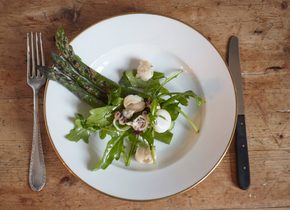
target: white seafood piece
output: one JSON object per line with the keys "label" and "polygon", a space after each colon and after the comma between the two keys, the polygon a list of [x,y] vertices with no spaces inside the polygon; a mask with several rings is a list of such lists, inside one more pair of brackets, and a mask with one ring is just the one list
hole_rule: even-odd
{"label": "white seafood piece", "polygon": [[137,95],[129,95],[125,97],[124,100],[123,104],[126,110],[130,110],[135,112],[139,112],[145,109],[145,103],[143,98]]}
{"label": "white seafood piece", "polygon": [[145,60],[141,60],[139,65],[137,69],[137,73],[136,77],[141,79],[145,81],[147,81],[153,77],[153,72],[154,74],[152,67],[152,66],[149,62]]}
{"label": "white seafood piece", "polygon": [[139,146],[138,146],[136,150],[135,157],[135,158],[139,163],[146,164],[152,164],[154,161],[152,157],[150,148],[149,147]]}
{"label": "white seafood piece", "polygon": [[163,133],[167,131],[171,126],[171,122],[172,122],[170,114],[164,109],[158,109],[156,113],[157,116],[155,124],[153,126],[155,131],[159,133]]}
{"label": "white seafood piece", "polygon": [[130,110],[125,109],[122,111],[122,115],[126,118],[129,119],[132,117],[135,112],[134,110]]}

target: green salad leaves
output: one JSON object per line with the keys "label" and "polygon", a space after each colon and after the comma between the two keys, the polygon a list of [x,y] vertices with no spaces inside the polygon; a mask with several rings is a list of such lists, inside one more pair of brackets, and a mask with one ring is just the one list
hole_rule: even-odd
{"label": "green salad leaves", "polygon": [[[66,136],[68,140],[76,142],[82,140],[88,144],[91,134],[98,132],[101,141],[107,141],[107,145],[101,158],[92,169],[106,169],[113,161],[122,159],[125,165],[129,166],[134,155],[138,153],[140,148],[146,148],[142,150],[146,157],[142,161],[145,163],[151,163],[156,161],[155,148],[155,139],[169,145],[172,142],[174,123],[181,114],[188,122],[197,133],[199,130],[195,124],[182,110],[182,106],[188,106],[189,100],[194,99],[199,107],[206,101],[191,90],[183,92],[170,92],[165,86],[180,75],[183,71],[178,71],[166,77],[163,73],[154,71],[150,68],[144,68],[150,63],[144,63],[145,67],[124,71],[120,81],[116,83],[93,70],[81,61],[80,57],[75,54],[66,37],[62,27],[56,33],[56,45],[59,51],[58,55],[54,53],[52,55],[54,65],[50,67],[38,67],[46,75],[48,79],[55,80],[71,91],[83,101],[93,107],[89,112],[88,118],[78,114],[75,115],[74,126]],[[150,70],[149,75],[144,79],[141,74],[145,74]]]}

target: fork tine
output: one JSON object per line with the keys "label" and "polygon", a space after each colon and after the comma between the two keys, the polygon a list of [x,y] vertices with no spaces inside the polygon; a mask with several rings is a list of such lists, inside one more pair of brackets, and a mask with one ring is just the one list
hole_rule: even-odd
{"label": "fork tine", "polygon": [[36,31],[35,36],[35,41],[36,55],[37,65],[40,65],[39,53],[38,38],[38,34]]}
{"label": "fork tine", "polygon": [[30,36],[29,38],[29,33],[27,33],[27,79],[31,76],[30,63],[30,44],[29,40]]}
{"label": "fork tine", "polygon": [[36,55],[36,65],[37,63],[36,70],[37,73],[35,74],[38,76],[40,76],[40,73],[38,69],[37,70],[37,66],[41,65],[40,64],[39,51],[39,43],[38,34],[36,31],[35,36],[35,41]]}
{"label": "fork tine", "polygon": [[42,38],[42,33],[40,32],[39,36],[40,34],[40,44],[41,58],[42,64],[40,65],[45,66],[44,54],[43,51]]}
{"label": "fork tine", "polygon": [[35,64],[34,49],[34,43],[33,32],[31,32],[31,38],[30,36],[31,40],[31,53],[32,61],[31,59],[32,65],[32,76],[35,76]]}

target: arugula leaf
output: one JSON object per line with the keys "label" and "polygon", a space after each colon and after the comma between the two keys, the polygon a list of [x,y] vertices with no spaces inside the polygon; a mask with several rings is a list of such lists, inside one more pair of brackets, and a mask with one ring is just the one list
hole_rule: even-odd
{"label": "arugula leaf", "polygon": [[153,128],[149,128],[151,129],[148,129],[140,135],[142,136],[145,141],[146,139],[146,141],[150,147],[150,149],[153,145],[154,143],[155,133],[157,132],[154,132]]}
{"label": "arugula leaf", "polygon": [[158,92],[163,95],[166,95],[170,93],[169,90],[164,87],[160,87]]}
{"label": "arugula leaf", "polygon": [[161,84],[161,86],[163,86],[170,82],[172,80],[178,77],[183,71],[178,71],[176,72],[175,72],[170,76],[164,80]]}
{"label": "arugula leaf", "polygon": [[156,117],[157,107],[158,105],[157,98],[153,98],[151,103],[149,117],[150,120],[150,124],[154,124],[155,121],[157,116]]}
{"label": "arugula leaf", "polygon": [[105,138],[107,135],[106,131],[102,129],[100,129],[99,134],[100,139],[103,139],[101,140],[105,139]]}
{"label": "arugula leaf", "polygon": [[135,154],[137,147],[138,141],[139,141],[137,136],[134,134],[130,134],[128,137],[128,139],[130,143],[130,148],[129,152],[127,156],[125,154],[124,157],[125,165],[128,166],[129,166],[133,155]]}
{"label": "arugula leaf", "polygon": [[123,98],[121,97],[116,97],[118,98],[114,98],[111,102],[112,105],[117,106],[121,106],[123,102]]}
{"label": "arugula leaf", "polygon": [[184,119],[185,118],[195,131],[197,134],[199,131],[199,130],[197,126],[180,108],[179,110],[179,112],[182,116],[183,114]]}
{"label": "arugula leaf", "polygon": [[[184,98],[189,99],[191,97],[195,99],[197,105],[200,106],[205,103],[205,101],[202,97],[197,95],[197,94],[190,90],[183,92],[177,92],[163,93],[159,95],[159,97],[166,96],[168,96],[172,98],[172,97],[177,96],[178,96],[177,99],[178,101],[178,97],[186,97]],[[173,101],[173,99],[170,100]],[[175,97],[174,99],[176,99]]]}
{"label": "arugula leaf", "polygon": [[183,96],[184,95],[188,100],[190,96],[191,97],[195,99],[197,105],[200,106],[205,103],[205,101],[202,97],[197,95],[197,94],[190,90],[185,92],[184,92]]}
{"label": "arugula leaf", "polygon": [[178,71],[174,73],[163,81],[159,86],[158,88],[155,88],[154,95],[157,95],[162,87],[163,87],[172,80],[179,76],[183,71]]}
{"label": "arugula leaf", "polygon": [[87,125],[90,126],[103,127],[111,124],[113,119],[113,110],[117,107],[115,106],[103,106],[105,107],[101,107],[90,110],[90,115],[87,119]]}
{"label": "arugula leaf", "polygon": [[204,104],[206,102],[205,99],[197,95],[194,96],[194,97],[197,105],[200,106]]}
{"label": "arugula leaf", "polygon": [[182,94],[178,94],[178,95],[173,96],[161,104],[162,107],[166,107],[171,104],[175,102],[176,101],[181,104],[185,106],[189,105],[188,104],[188,99],[184,96]]}
{"label": "arugula leaf", "polygon": [[120,104],[121,89],[121,87],[119,87],[111,91],[108,95],[108,104],[117,105],[118,105],[119,102]]}
{"label": "arugula leaf", "polygon": [[166,106],[167,107],[162,107],[161,105],[161,107],[167,110],[169,113],[171,117],[171,120],[174,121],[176,120],[179,114],[179,109],[180,109],[178,105],[180,104],[177,102],[173,103],[172,103]]}
{"label": "arugula leaf", "polygon": [[[177,102],[181,104],[182,105],[187,106],[188,104],[188,102],[191,97],[195,97],[196,95],[193,91],[189,90],[190,91],[181,92],[177,92],[165,94],[162,95],[164,96],[166,95],[170,97],[166,101],[162,102],[161,106],[165,108],[169,105],[175,102]],[[160,95],[159,97],[161,97]]]}
{"label": "arugula leaf", "polygon": [[96,165],[94,169],[98,169],[100,168],[105,169],[112,163],[114,159],[118,160],[120,157],[124,147],[123,142],[125,135],[125,133],[115,137],[112,137],[110,141],[108,141],[107,145],[102,157]]}
{"label": "arugula leaf", "polygon": [[150,111],[153,116],[155,116],[157,111],[158,102],[156,98],[154,98],[151,103],[151,106]]}
{"label": "arugula leaf", "polygon": [[119,160],[121,156],[121,155],[124,150],[124,148],[123,150],[124,146],[123,142],[124,138],[120,140],[119,140],[116,146],[117,146],[116,151],[115,155],[114,153],[114,158],[115,160]]}
{"label": "arugula leaf", "polygon": [[110,126],[100,128],[100,132],[99,134],[101,139],[103,139],[108,135],[112,137],[115,137],[119,135],[119,133],[116,129],[115,127],[110,125]]}
{"label": "arugula leaf", "polygon": [[164,73],[156,71],[155,72],[154,70],[152,79],[155,80],[159,80],[163,78],[165,78],[165,77]]}
{"label": "arugula leaf", "polygon": [[167,131],[163,133],[159,133],[155,132],[155,139],[167,144],[170,144],[173,136],[173,133],[169,131]]}
{"label": "arugula leaf", "polygon": [[92,132],[92,130],[88,129],[86,125],[86,121],[82,115],[80,114],[76,114],[74,124],[75,125],[73,129],[71,129],[70,133],[66,135],[66,137],[68,140],[77,142],[82,139],[87,143],[88,143],[88,141],[89,137]]}
{"label": "arugula leaf", "polygon": [[162,78],[164,78],[164,74],[159,72],[154,72],[153,77],[147,81],[145,81],[141,79],[136,77],[137,70],[130,70],[124,72],[119,84],[125,87],[131,87],[136,88],[143,89],[145,93],[154,89],[160,86],[160,81],[158,81]]}

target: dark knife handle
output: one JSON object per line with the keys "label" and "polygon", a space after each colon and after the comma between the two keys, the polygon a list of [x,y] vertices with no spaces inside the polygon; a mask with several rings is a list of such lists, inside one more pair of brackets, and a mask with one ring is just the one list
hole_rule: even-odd
{"label": "dark knife handle", "polygon": [[248,189],[248,188],[250,184],[250,170],[248,154],[247,139],[246,131],[245,116],[243,115],[238,115],[236,131],[236,149],[237,169],[238,183],[240,188],[244,190]]}

